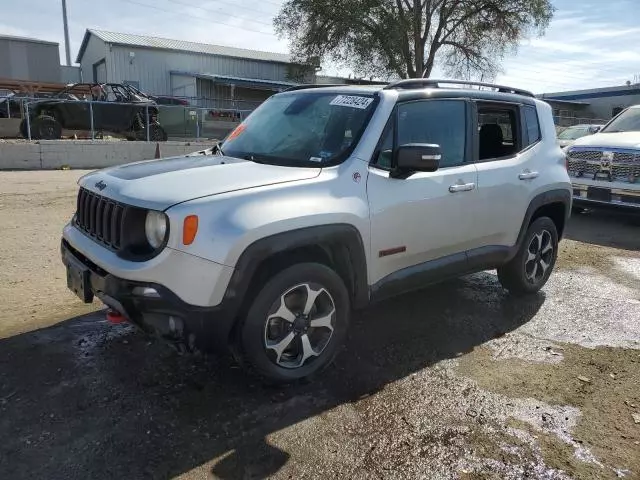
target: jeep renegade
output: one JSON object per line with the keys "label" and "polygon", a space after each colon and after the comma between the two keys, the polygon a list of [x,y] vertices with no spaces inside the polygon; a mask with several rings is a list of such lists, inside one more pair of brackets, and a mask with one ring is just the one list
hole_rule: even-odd
{"label": "jeep renegade", "polygon": [[442,280],[494,268],[502,285],[514,294],[532,294],[547,282],[556,261],[559,242],[571,210],[572,190],[563,152],[558,145],[550,107],[527,92],[507,87],[469,82],[417,79],[373,87],[363,86],[296,87],[270,97],[219,144],[208,150],[179,157],[138,162],[93,172],[80,179],[76,213],[64,229],[61,250],[69,287],[86,303],[97,297],[116,315],[189,350],[224,349],[233,353],[248,368],[270,382],[288,382],[310,376],[329,364],[345,339],[352,309]]}

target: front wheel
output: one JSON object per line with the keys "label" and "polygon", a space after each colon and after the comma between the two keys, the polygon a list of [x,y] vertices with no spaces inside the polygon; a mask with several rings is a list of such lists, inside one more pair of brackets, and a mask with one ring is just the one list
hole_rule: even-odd
{"label": "front wheel", "polygon": [[498,277],[501,284],[512,293],[521,295],[536,293],[545,285],[552,271],[556,261],[558,252],[558,236],[556,227],[553,221],[547,217],[540,217],[530,224],[521,247],[515,257],[506,264],[498,269]]}
{"label": "front wheel", "polygon": [[331,269],[321,264],[313,263],[305,263],[292,266],[278,273],[267,282],[256,296],[239,331],[237,351],[244,366],[264,379],[268,383],[288,383],[312,376],[331,363],[345,338],[350,317],[350,304],[348,292],[341,278]]}

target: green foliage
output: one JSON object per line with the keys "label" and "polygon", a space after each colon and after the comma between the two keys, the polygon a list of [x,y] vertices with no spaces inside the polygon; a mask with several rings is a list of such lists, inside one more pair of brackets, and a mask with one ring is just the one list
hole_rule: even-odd
{"label": "green foliage", "polygon": [[279,36],[288,38],[295,58],[302,63],[313,57],[332,61],[352,69],[356,74],[367,76],[411,78],[430,75],[437,61],[450,74],[468,78],[474,76],[493,77],[499,70],[500,61],[508,50],[515,49],[520,41],[532,34],[543,34],[553,15],[554,9],[550,0],[286,0],[274,21]]}

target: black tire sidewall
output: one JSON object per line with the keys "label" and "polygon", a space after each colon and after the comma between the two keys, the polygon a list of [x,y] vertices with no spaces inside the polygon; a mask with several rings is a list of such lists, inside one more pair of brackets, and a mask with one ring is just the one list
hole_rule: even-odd
{"label": "black tire sidewall", "polygon": [[[520,250],[515,260],[519,273],[520,280],[522,283],[523,290],[533,293],[538,291],[545,285],[555,266],[558,254],[558,233],[554,222],[549,217],[540,217],[533,222],[529,227]],[[551,262],[541,281],[535,284],[530,283],[526,277],[525,269],[526,259],[528,255],[528,248],[534,236],[543,230],[549,231],[552,237],[553,247],[553,254]]]}
{"label": "black tire sidewall", "polygon": [[[350,313],[350,304],[348,292],[341,278],[331,269],[325,265],[314,263],[305,263],[292,266],[278,273],[267,282],[256,296],[243,322],[239,338],[242,356],[254,372],[270,382],[281,383],[293,382],[316,374],[331,363],[345,339],[348,328]],[[264,329],[269,310],[272,306],[286,290],[300,283],[317,283],[328,291],[334,300],[336,312],[336,321],[332,338],[322,353],[311,362],[295,369],[288,369],[277,365],[269,358],[264,345]]]}
{"label": "black tire sidewall", "polygon": [[[34,138],[34,129],[35,131],[35,138],[47,140],[52,139],[61,139],[62,128],[59,122],[55,118],[46,116],[47,117],[38,117],[33,121],[32,130],[32,138]],[[43,127],[48,126],[49,123],[54,129],[54,134],[51,138],[47,135],[43,135],[41,129]]]}

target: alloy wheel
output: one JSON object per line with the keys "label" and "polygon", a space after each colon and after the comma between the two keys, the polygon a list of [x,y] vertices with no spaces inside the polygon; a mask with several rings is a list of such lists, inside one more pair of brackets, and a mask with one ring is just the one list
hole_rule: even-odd
{"label": "alloy wheel", "polygon": [[336,311],[334,300],[327,290],[320,285],[312,283],[303,283],[290,288],[276,300],[269,311],[273,312],[266,318],[264,334],[264,346],[270,358],[276,365],[286,368],[293,369],[301,367],[308,361],[313,361],[314,357],[320,356],[331,340],[334,331]]}
{"label": "alloy wheel", "polygon": [[528,281],[533,284],[539,283],[545,276],[553,260],[553,238],[550,232],[545,229],[533,236],[529,244],[527,251],[527,256],[525,260],[525,276]]}

